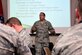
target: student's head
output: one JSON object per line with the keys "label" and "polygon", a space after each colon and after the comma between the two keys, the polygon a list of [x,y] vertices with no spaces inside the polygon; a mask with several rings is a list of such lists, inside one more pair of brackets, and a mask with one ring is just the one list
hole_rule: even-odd
{"label": "student's head", "polygon": [[78,22],[82,21],[82,0],[78,0],[78,5],[76,9],[76,17],[78,18]]}
{"label": "student's head", "polygon": [[6,26],[7,25],[14,28],[17,32],[21,31],[19,30],[22,29],[22,25],[19,19],[15,17],[13,17],[9,18],[6,22]]}
{"label": "student's head", "polygon": [[41,21],[45,20],[45,13],[44,12],[40,12],[39,16],[40,20]]}

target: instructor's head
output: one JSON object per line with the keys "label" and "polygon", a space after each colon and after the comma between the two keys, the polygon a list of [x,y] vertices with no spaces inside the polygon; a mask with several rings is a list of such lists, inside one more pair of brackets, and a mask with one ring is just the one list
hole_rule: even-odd
{"label": "instructor's head", "polygon": [[76,9],[76,17],[78,18],[78,22],[81,22],[82,20],[82,0],[78,0],[78,5]]}
{"label": "instructor's head", "polygon": [[40,16],[40,21],[44,21],[45,19],[45,13],[44,12],[40,12],[39,18]]}

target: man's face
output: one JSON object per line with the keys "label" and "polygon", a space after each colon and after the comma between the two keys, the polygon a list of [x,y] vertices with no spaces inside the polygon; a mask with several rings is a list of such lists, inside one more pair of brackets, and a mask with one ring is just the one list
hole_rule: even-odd
{"label": "man's face", "polygon": [[45,17],[43,13],[40,13],[39,18],[40,16],[40,21],[46,20],[45,19]]}

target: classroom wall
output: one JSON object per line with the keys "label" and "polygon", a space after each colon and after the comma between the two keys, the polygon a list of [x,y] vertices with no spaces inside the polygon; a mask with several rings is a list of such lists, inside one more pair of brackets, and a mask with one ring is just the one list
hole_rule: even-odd
{"label": "classroom wall", "polygon": [[3,11],[3,15],[5,19],[5,22],[7,20],[8,16],[8,10],[7,1],[9,0],[1,0],[2,2]]}
{"label": "classroom wall", "polygon": [[[69,18],[71,18],[70,22],[71,20],[71,25],[74,25],[75,23],[75,9],[77,4],[77,0],[71,0],[71,6],[70,4],[71,8],[70,10],[71,14],[70,13],[71,17]],[[8,16],[9,12],[8,14],[9,11],[8,6],[9,6],[8,2],[10,1],[8,0],[1,0],[2,2],[3,9],[3,13],[5,20],[7,19],[9,15]]]}

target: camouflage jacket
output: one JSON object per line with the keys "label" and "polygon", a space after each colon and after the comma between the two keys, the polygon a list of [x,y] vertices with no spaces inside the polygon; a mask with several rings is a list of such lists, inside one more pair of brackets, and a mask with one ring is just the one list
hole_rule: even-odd
{"label": "camouflage jacket", "polygon": [[52,52],[52,55],[82,55],[82,23],[77,25],[76,25],[70,28],[59,36],[56,42]]}
{"label": "camouflage jacket", "polygon": [[35,42],[39,42],[44,43],[42,42],[46,43],[50,42],[49,37],[49,31],[54,30],[54,29],[51,24],[50,22],[45,20],[45,22],[44,20],[41,24],[41,21],[36,21],[33,26],[32,29],[35,29],[36,33]]}
{"label": "camouflage jacket", "polygon": [[20,37],[16,31],[12,28],[4,25],[2,24],[0,24],[0,55],[12,55],[16,52],[20,55],[31,55],[30,49],[29,49],[27,44],[26,46],[26,44],[23,40],[21,43]]}
{"label": "camouflage jacket", "polygon": [[32,45],[32,39],[30,35],[29,34],[28,30],[25,28],[23,29],[19,32],[19,33],[21,41],[22,42],[23,41],[27,44],[28,44],[29,47],[33,46]]}

